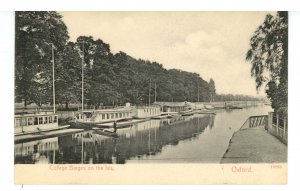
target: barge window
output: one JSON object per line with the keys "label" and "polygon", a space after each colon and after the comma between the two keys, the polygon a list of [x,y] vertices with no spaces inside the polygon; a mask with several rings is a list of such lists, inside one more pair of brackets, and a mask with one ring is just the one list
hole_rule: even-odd
{"label": "barge window", "polygon": [[118,118],[118,113],[115,113],[115,118]]}
{"label": "barge window", "polygon": [[44,124],[47,124],[48,122],[48,117],[44,117]]}
{"label": "barge window", "polygon": [[102,119],[105,119],[105,114],[102,114]]}
{"label": "barge window", "polygon": [[20,118],[16,118],[15,121],[15,127],[17,127],[21,126],[21,119]]}
{"label": "barge window", "polygon": [[54,121],[52,122],[57,123],[57,116],[54,116]]}
{"label": "barge window", "polygon": [[28,125],[33,125],[33,118],[28,118]]}
{"label": "barge window", "polygon": [[35,117],[34,120],[34,125],[38,125],[38,117]]}
{"label": "barge window", "polygon": [[49,116],[49,123],[52,123],[52,116]]}
{"label": "barge window", "polygon": [[39,124],[43,124],[43,117],[39,117]]}
{"label": "barge window", "polygon": [[84,113],[87,119],[91,118],[92,116],[92,114],[90,113]]}
{"label": "barge window", "polygon": [[111,119],[114,119],[114,114],[111,114]]}
{"label": "barge window", "polygon": [[105,114],[107,115],[107,119],[109,119],[109,114]]}

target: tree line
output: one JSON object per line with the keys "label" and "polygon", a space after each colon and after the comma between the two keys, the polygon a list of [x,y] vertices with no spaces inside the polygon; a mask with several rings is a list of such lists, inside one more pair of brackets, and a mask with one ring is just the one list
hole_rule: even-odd
{"label": "tree line", "polygon": [[214,101],[265,101],[267,100],[263,97],[257,97],[245,95],[239,94],[234,95],[232,94],[216,94]]}
{"label": "tree line", "polygon": [[89,106],[98,107],[104,105],[122,105],[127,102],[139,105],[143,105],[157,101],[188,101],[192,102],[203,101],[214,101],[217,95],[214,81],[210,78],[209,82],[203,80],[199,74],[183,71],[176,69],[166,69],[158,62],[134,58],[121,51],[115,54],[110,51],[110,45],[100,39],[96,39],[91,36],[79,36],[75,42],[70,41],[67,28],[60,14],[56,12],[15,12],[16,27],[15,58],[15,102],[24,102],[25,107],[29,104],[33,103],[40,107],[45,104],[52,104],[53,100],[52,92],[53,84],[53,77],[52,73],[54,60],[54,72],[56,104],[63,104],[68,110],[69,104],[80,104],[82,100],[81,92],[82,88],[82,79],[84,79],[84,103]]}

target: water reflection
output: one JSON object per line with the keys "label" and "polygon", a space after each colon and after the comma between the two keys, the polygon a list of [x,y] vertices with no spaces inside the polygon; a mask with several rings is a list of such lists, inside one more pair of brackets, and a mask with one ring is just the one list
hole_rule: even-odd
{"label": "water reflection", "polygon": [[201,134],[205,128],[212,128],[214,125],[214,115],[196,115],[198,116],[178,117],[169,119],[155,120],[151,120],[136,124],[129,127],[117,130],[119,137],[115,138],[105,136],[94,133],[94,131],[87,131],[70,135],[35,141],[25,143],[15,144],[15,163],[20,163],[25,164],[32,163],[66,163],[70,164],[89,163],[97,164],[102,163],[115,163],[122,164],[133,158],[141,159],[156,155],[161,152],[166,145],[178,145],[180,141],[193,141],[193,139]]}
{"label": "water reflection", "polygon": [[54,163],[79,164],[82,163],[116,163],[121,164],[125,163],[164,162],[192,162],[219,163],[225,151],[234,132],[238,130],[249,116],[254,115],[265,115],[272,110],[270,106],[257,106],[234,110],[222,110],[216,111],[216,115],[200,115],[158,120],[150,120],[117,130],[119,137],[115,138],[105,136],[97,134],[93,131],[87,131],[70,135],[15,144],[15,164]]}
{"label": "water reflection", "polygon": [[56,153],[59,149],[58,137],[54,137],[56,138],[51,138],[34,141],[16,144],[15,143],[14,149],[15,159],[15,163],[28,164],[35,164],[42,163],[40,164],[47,163],[55,163]]}

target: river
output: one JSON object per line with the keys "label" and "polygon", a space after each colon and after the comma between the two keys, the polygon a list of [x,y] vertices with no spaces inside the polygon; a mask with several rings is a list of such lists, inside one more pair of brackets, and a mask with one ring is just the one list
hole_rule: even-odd
{"label": "river", "polygon": [[15,144],[15,164],[47,164],[51,163],[68,164],[79,164],[83,163],[87,164],[114,163],[122,164],[129,163],[219,163],[228,146],[230,140],[234,132],[238,130],[250,115],[265,115],[272,110],[270,106],[261,105],[247,108],[231,110],[220,110],[216,111],[216,115],[198,114],[191,116],[179,117],[170,119],[154,120],[150,120],[133,125],[129,127],[116,130],[120,138],[113,138],[96,134],[92,131],[87,131],[80,133]]}

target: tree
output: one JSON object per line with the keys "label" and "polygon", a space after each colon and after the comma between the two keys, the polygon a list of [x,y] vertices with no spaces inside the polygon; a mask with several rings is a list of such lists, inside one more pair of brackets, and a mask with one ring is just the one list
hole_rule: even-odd
{"label": "tree", "polygon": [[55,68],[56,72],[55,82],[56,84],[56,99],[58,103],[65,104],[65,108],[68,110],[69,106],[68,108],[70,102],[77,103],[79,102],[79,99],[81,95],[81,59],[77,49],[76,48],[75,44],[73,42],[69,42],[65,47],[56,62],[57,63]]}
{"label": "tree", "polygon": [[209,85],[210,97],[210,101],[214,101],[214,98],[216,93],[215,84],[213,79],[210,79],[209,81]]}
{"label": "tree", "polygon": [[[68,35],[67,28],[61,19],[61,15],[55,12],[33,12],[15,12],[15,19],[16,23],[15,32],[16,39],[15,46],[15,95],[16,101],[24,101],[25,106],[31,103],[35,103],[38,105],[49,103],[49,97],[52,87],[52,63],[51,61],[52,57],[51,53],[52,43],[56,48],[56,52],[62,51],[69,37]],[[48,99],[43,99],[41,98],[47,94]],[[55,58],[57,55],[55,52]]]}
{"label": "tree", "polygon": [[275,111],[281,107],[287,107],[288,81],[288,12],[278,12],[275,16],[268,14],[265,19],[263,23],[259,26],[250,40],[250,44],[251,48],[247,51],[246,60],[250,61],[252,65],[251,72],[251,76],[255,78],[256,86],[257,91],[264,84],[266,84],[266,91],[267,95],[272,102],[272,106],[275,110]]}

